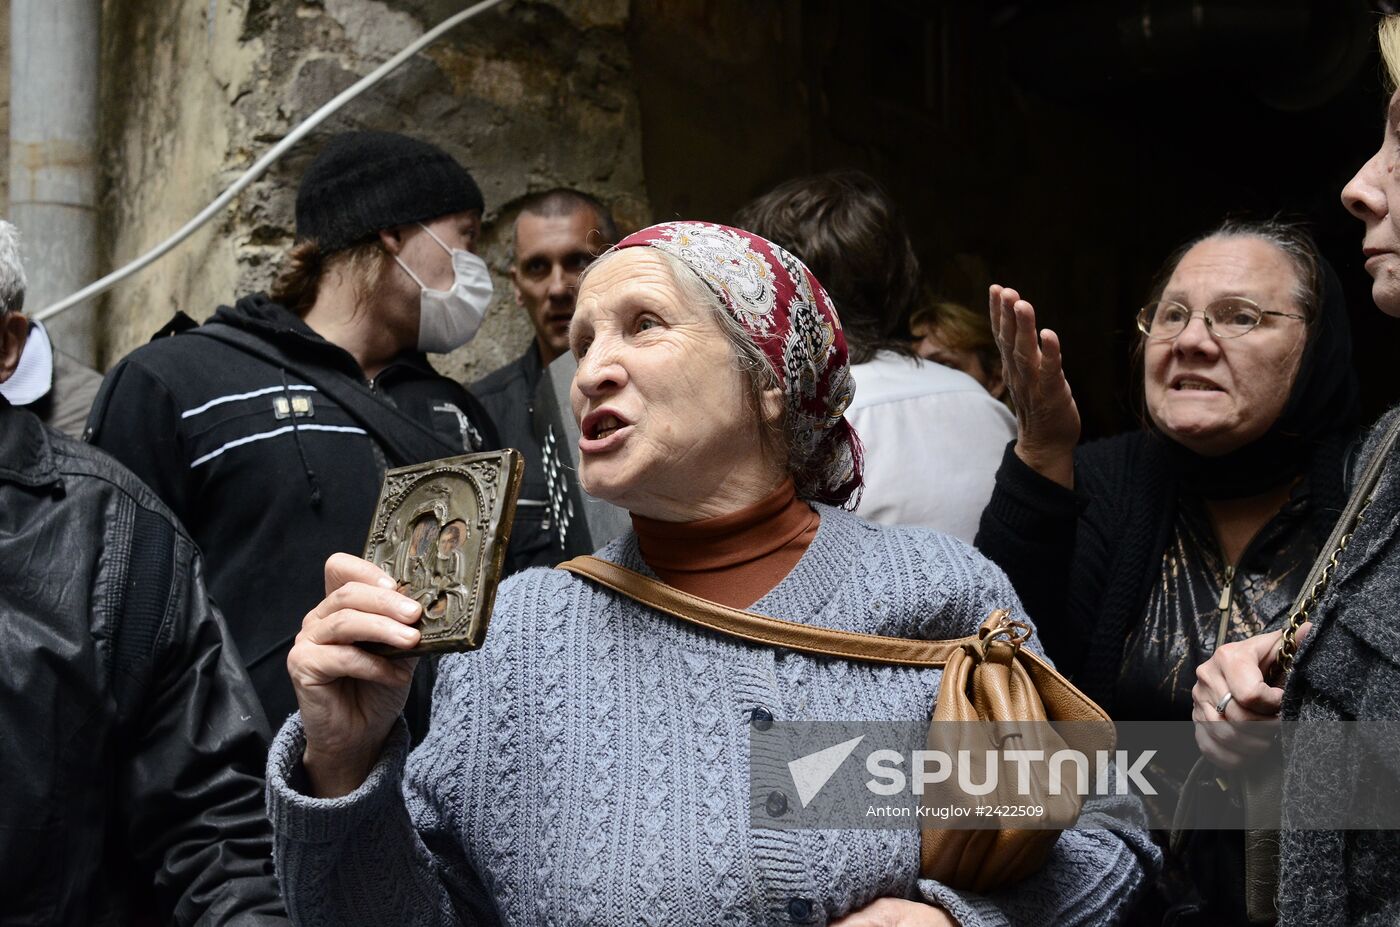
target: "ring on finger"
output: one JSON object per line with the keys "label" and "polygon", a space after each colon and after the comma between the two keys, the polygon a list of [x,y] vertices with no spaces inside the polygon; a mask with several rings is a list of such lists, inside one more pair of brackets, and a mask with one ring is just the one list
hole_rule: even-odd
{"label": "ring on finger", "polygon": [[1214,706],[1216,711],[1220,714],[1224,715],[1227,707],[1234,697],[1232,692],[1227,691]]}

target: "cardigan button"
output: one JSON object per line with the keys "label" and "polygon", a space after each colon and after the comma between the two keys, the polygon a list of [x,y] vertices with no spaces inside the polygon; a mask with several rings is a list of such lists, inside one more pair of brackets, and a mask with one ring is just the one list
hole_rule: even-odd
{"label": "cardigan button", "polygon": [[796,897],[789,900],[787,906],[788,915],[791,920],[795,922],[805,922],[811,917],[813,905],[809,899]]}
{"label": "cardigan button", "polygon": [[751,710],[750,724],[757,731],[767,731],[772,727],[774,720],[774,716],[770,710],[762,706],[758,706]]}
{"label": "cardigan button", "polygon": [[768,815],[775,818],[784,815],[788,809],[788,800],[785,794],[779,790],[774,790],[768,795],[765,804],[765,809]]}

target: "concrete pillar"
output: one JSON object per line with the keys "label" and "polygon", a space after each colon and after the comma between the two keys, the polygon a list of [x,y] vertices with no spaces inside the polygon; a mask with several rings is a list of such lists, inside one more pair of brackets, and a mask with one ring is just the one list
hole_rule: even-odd
{"label": "concrete pillar", "polygon": [[[11,0],[10,219],[20,228],[27,279],[26,310],[34,313],[96,279],[98,268],[97,213],[97,167],[100,0]],[[95,367],[98,349],[93,304],[73,308],[47,323],[56,346]]]}

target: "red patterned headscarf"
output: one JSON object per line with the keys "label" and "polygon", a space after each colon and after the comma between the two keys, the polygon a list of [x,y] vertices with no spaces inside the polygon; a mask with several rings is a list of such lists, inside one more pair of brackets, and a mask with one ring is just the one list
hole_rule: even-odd
{"label": "red patterned headscarf", "polygon": [[766,357],[777,376],[786,399],[792,458],[805,463],[797,477],[800,498],[855,508],[862,484],[862,450],[858,437],[844,416],[854,394],[846,344],[838,315],[826,290],[802,262],[779,246],[755,234],[719,224],[685,221],[659,224],[634,233],[617,244],[616,248],[651,247],[677,258],[709,286]]}

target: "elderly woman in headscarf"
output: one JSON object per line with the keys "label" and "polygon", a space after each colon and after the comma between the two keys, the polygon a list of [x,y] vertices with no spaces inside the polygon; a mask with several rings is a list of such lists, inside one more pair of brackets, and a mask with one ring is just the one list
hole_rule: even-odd
{"label": "elderly woman in headscarf", "polygon": [[[303,923],[796,923],[899,924],[1112,923],[1130,902],[1156,858],[1150,842],[1134,828],[1066,831],[1041,870],[1018,886],[985,897],[921,878],[918,830],[767,830],[750,824],[749,735],[782,720],[924,720],[931,716],[940,671],[816,658],[700,630],[562,570],[531,569],[502,583],[484,648],[442,661],[430,734],[411,756],[399,713],[411,667],[350,646],[360,640],[412,646],[417,604],[394,593],[391,580],[364,562],[341,554],[327,563],[327,599],[309,615],[288,663],[302,707],[282,730],[269,759],[269,807],[277,832],[277,867],[292,917]],[[634,530],[600,550],[600,557],[710,600],[798,623],[909,638],[940,639],[972,634],[991,609],[1020,607],[1003,574],[964,544],[924,529],[875,526],[843,511],[861,487],[860,445],[842,414],[852,393],[841,323],[820,284],[796,258],[762,238],[717,224],[669,223],[635,233],[590,268],[581,285],[569,341],[579,363],[571,399],[581,427],[581,482],[588,492],[631,511]],[[783,815],[788,796],[769,793],[766,813]]]}

